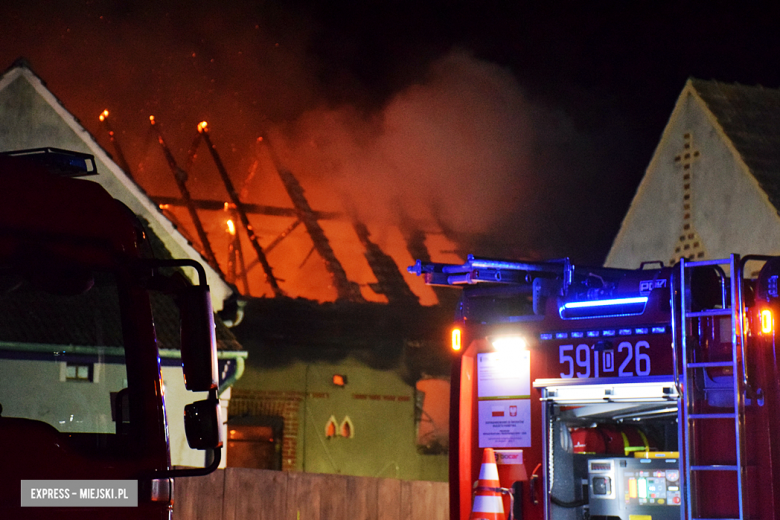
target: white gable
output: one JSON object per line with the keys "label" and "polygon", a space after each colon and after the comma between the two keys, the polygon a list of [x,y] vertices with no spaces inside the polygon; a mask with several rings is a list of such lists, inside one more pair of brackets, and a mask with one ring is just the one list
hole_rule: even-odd
{"label": "white gable", "polygon": [[658,146],[605,262],[608,267],[638,268],[642,261],[662,260],[667,265],[683,257],[701,260],[727,257],[730,253],[780,254],[780,219],[777,212],[704,102],[689,81],[680,95]]}
{"label": "white gable", "polygon": [[0,78],[0,151],[47,147],[53,147],[93,154],[99,174],[88,178],[99,183],[115,198],[123,202],[135,213],[146,220],[155,234],[162,240],[165,246],[175,258],[187,258],[196,260],[204,265],[211,290],[213,308],[220,311],[224,300],[233,292],[215,270],[211,268],[201,256],[162,214],[154,203],[124,172],[109,156],[73,115],[69,113],[36,75],[23,65],[11,69]]}

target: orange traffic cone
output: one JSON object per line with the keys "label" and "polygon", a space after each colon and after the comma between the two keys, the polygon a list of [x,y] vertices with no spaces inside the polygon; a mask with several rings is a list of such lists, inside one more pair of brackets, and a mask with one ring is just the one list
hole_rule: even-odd
{"label": "orange traffic cone", "polygon": [[472,510],[469,520],[505,520],[502,496],[500,490],[500,485],[494,450],[491,448],[485,448],[483,452],[483,460],[476,489]]}

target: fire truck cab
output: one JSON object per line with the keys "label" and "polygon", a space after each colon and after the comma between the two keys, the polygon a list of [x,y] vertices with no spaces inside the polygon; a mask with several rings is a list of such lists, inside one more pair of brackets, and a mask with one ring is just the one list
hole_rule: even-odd
{"label": "fire truck cab", "polygon": [[[0,518],[110,518],[123,519],[169,518],[173,501],[173,477],[207,474],[216,468],[220,459],[219,407],[217,397],[216,347],[213,317],[204,268],[193,260],[153,259],[145,231],[132,211],[109,195],[99,184],[78,178],[95,172],[94,159],[89,155],[48,148],[0,155],[0,364]],[[172,303],[164,308],[178,314],[185,387],[191,391],[209,392],[208,398],[167,413],[184,414],[187,439],[192,448],[213,451],[212,463],[203,469],[172,469],[170,460],[164,398],[153,308],[166,297]],[[130,507],[73,505],[80,492],[62,482],[91,481],[96,486],[119,480],[137,482],[137,503]],[[200,283],[192,286],[181,269],[196,269]],[[40,507],[30,500],[44,496],[61,502]],[[24,483],[34,481],[47,493],[31,493]]]}
{"label": "fire truck cab", "polygon": [[778,354],[775,341],[775,318],[780,310],[778,283],[780,257],[733,255],[725,260],[682,261],[671,267],[652,261],[635,270],[574,266],[567,259],[538,262],[503,261],[470,257],[463,265],[418,262],[408,270],[424,277],[427,284],[461,287],[462,291],[452,335],[453,360],[450,437],[450,513],[452,520],[468,520],[485,448],[495,449],[501,486],[507,490],[503,509],[519,520],[660,520],[705,518],[774,519],[780,514],[780,500],[773,487],[780,484]]}

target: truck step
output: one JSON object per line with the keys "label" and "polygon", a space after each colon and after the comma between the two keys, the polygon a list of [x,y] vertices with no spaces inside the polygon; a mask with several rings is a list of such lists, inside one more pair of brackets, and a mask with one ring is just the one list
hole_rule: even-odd
{"label": "truck step", "polygon": [[687,363],[685,367],[692,368],[718,368],[716,367],[732,368],[735,364],[731,361],[726,361],[722,362],[697,362]]}
{"label": "truck step", "polygon": [[731,309],[712,309],[708,310],[693,312],[685,312],[685,317],[698,317],[721,316],[729,316],[733,313]]}
{"label": "truck step", "polygon": [[713,413],[711,414],[692,414],[688,415],[688,419],[736,419],[736,413]]}
{"label": "truck step", "polygon": [[693,471],[738,471],[738,466],[734,465],[693,465],[689,467]]}

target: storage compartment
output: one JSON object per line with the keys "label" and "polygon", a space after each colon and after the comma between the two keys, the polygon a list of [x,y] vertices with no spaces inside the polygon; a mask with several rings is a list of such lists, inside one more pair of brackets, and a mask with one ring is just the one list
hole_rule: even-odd
{"label": "storage compartment", "polygon": [[667,383],[636,385],[630,388],[626,384],[568,385],[564,388],[548,387],[544,392],[546,403],[547,488],[549,495],[549,519],[554,520],[629,520],[637,518],[651,518],[655,520],[678,520],[682,518],[682,485],[680,479],[678,409],[677,392]]}

